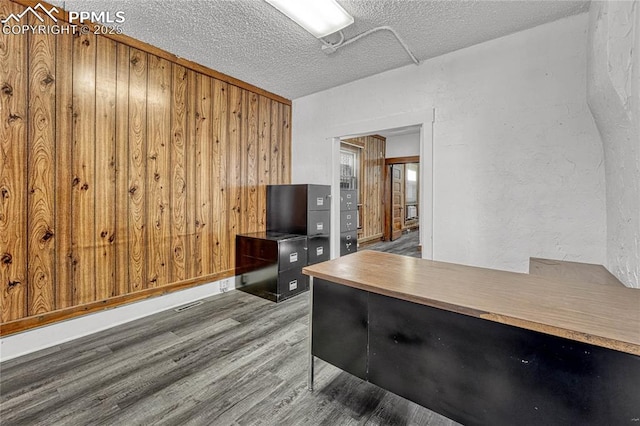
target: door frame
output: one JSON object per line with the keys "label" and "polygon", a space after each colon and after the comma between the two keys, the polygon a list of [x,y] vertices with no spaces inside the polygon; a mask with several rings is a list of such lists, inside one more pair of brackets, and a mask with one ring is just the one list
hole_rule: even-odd
{"label": "door frame", "polygon": [[[371,134],[378,134],[387,130],[409,126],[420,126],[420,180],[424,184],[420,186],[420,202],[419,235],[422,248],[422,258],[429,259],[434,258],[434,149],[434,130],[435,108],[427,108],[393,113],[383,112],[379,115],[377,109],[364,109],[346,122],[336,123],[320,130],[316,137],[320,141],[324,141],[331,144],[331,155],[327,158],[322,157],[320,164],[326,159],[326,167],[331,170],[332,194],[339,194],[340,189],[339,182],[340,178],[339,171],[340,159],[339,155],[341,138],[348,138]],[[339,257],[340,249],[339,242],[340,228],[332,226],[331,253],[332,258]],[[331,218],[332,223],[339,223],[340,212],[339,197],[335,196],[332,201]],[[294,142],[292,149],[296,147]]]}
{"label": "door frame", "polygon": [[416,156],[411,156],[387,158],[385,160],[384,175],[383,179],[384,185],[384,195],[383,200],[385,204],[384,211],[384,235],[383,237],[385,241],[391,241],[392,223],[392,182],[390,170],[391,166],[395,164],[420,163],[420,155]]}

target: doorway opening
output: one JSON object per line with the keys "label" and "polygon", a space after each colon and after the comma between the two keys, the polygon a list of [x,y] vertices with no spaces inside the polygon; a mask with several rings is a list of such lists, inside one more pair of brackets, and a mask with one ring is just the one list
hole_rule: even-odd
{"label": "doorway opening", "polygon": [[385,226],[384,241],[395,241],[404,234],[419,229],[419,175],[419,156],[387,158],[385,162]]}
{"label": "doorway opening", "polygon": [[[419,229],[421,196],[420,177],[422,173],[420,166],[421,140],[421,124],[381,131],[371,134],[357,135],[340,138],[339,163],[340,176],[339,181],[341,195],[346,190],[353,191],[356,201],[354,215],[341,210],[340,217],[341,241],[343,232],[351,231],[351,222],[342,224],[344,220],[354,216],[358,231],[351,234],[357,238],[357,247],[392,252],[420,257],[420,234]],[[397,240],[410,233],[401,243]],[[341,254],[347,253],[341,246]]]}

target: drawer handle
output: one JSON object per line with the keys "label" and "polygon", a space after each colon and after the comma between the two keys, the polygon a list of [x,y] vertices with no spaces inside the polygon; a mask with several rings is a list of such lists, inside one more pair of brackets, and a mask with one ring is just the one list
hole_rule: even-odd
{"label": "drawer handle", "polygon": [[289,259],[290,263],[293,263],[298,261],[298,253],[296,252],[289,254]]}
{"label": "drawer handle", "polygon": [[317,206],[323,206],[324,204],[324,198],[322,197],[317,197],[316,202]]}
{"label": "drawer handle", "polygon": [[316,254],[317,256],[321,256],[323,253],[323,247],[321,246],[322,247],[317,247],[316,250]]}
{"label": "drawer handle", "polygon": [[297,289],[297,280],[294,280],[289,282],[289,291],[293,291],[293,290]]}
{"label": "drawer handle", "polygon": [[318,231],[322,231],[324,227],[323,226],[323,222],[321,222],[316,224],[316,228]]}

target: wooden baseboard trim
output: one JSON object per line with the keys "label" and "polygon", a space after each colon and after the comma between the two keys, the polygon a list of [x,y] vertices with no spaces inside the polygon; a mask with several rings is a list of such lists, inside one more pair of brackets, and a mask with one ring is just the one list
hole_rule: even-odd
{"label": "wooden baseboard trim", "polygon": [[376,235],[364,238],[358,239],[358,244],[361,245],[365,245],[374,243],[380,241],[382,241],[384,235],[381,233]]}
{"label": "wooden baseboard trim", "polygon": [[208,275],[192,279],[181,281],[160,287],[147,289],[126,295],[111,298],[86,304],[63,309],[0,324],[0,336],[6,336],[50,324],[70,319],[84,315],[118,307],[130,303],[175,292],[222,279],[235,276],[235,269]]}

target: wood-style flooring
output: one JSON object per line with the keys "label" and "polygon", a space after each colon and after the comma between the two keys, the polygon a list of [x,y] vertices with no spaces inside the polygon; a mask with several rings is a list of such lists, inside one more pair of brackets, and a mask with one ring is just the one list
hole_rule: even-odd
{"label": "wood-style flooring", "polygon": [[419,250],[419,233],[417,229],[403,234],[401,237],[393,241],[383,241],[363,246],[361,250],[372,250],[397,254],[419,258],[421,258],[421,253]]}
{"label": "wood-style flooring", "polygon": [[6,425],[318,425],[451,425],[455,422],[341,371],[321,360],[316,361],[315,389],[313,393],[307,391],[307,334],[308,292],[278,305],[237,290],[203,300],[203,304],[179,313],[169,310],[77,340],[0,364],[0,424]]}

